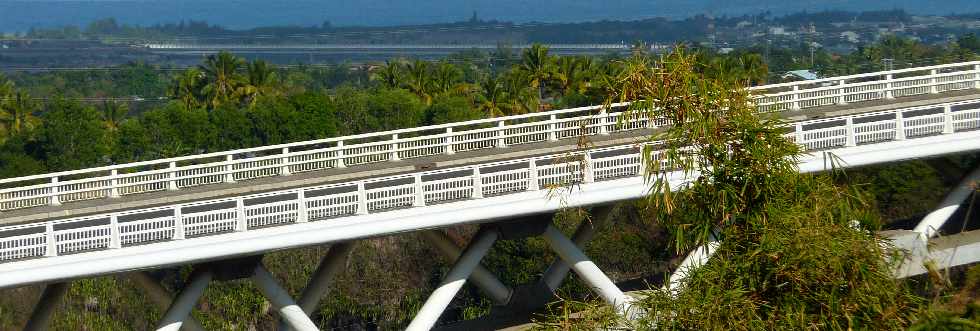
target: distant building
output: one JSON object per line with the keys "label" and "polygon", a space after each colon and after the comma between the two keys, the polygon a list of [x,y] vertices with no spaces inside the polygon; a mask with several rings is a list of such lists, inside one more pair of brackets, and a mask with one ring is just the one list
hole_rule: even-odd
{"label": "distant building", "polygon": [[845,31],[840,33],[841,38],[851,43],[859,43],[860,41],[860,37],[858,33],[853,31]]}
{"label": "distant building", "polygon": [[784,74],[782,77],[785,80],[814,80],[819,79],[818,74],[809,70],[793,70],[795,71],[790,71]]}
{"label": "distant building", "polygon": [[772,27],[769,29],[769,33],[773,35],[787,35],[791,34],[787,32],[785,28],[786,27]]}

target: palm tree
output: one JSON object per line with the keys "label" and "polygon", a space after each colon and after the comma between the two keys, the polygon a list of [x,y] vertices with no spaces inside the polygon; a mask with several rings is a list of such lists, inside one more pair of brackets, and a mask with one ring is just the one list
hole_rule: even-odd
{"label": "palm tree", "polygon": [[201,94],[205,96],[209,106],[213,108],[241,94],[244,83],[238,72],[245,61],[229,53],[223,51],[216,55],[211,55],[206,58],[203,65],[200,66],[200,70],[204,73],[205,83]]}
{"label": "palm tree", "polygon": [[238,88],[237,93],[246,104],[253,107],[259,96],[268,96],[278,94],[277,86],[278,78],[275,70],[267,61],[261,60],[256,60],[247,64],[246,73],[247,83]]}
{"label": "palm tree", "polygon": [[31,97],[25,92],[20,91],[9,93],[0,104],[0,123],[4,132],[3,140],[10,136],[18,134],[26,130],[32,129],[37,123],[37,119],[33,115],[37,108],[35,103]]}
{"label": "palm tree", "polygon": [[544,86],[548,80],[552,78],[554,71],[553,59],[549,56],[547,47],[540,44],[535,44],[523,51],[521,62],[518,67],[523,74],[527,76],[531,87],[537,89],[537,97],[539,104],[543,98],[544,90]]}
{"label": "palm tree", "polygon": [[428,62],[420,60],[416,60],[406,66],[406,79],[405,86],[408,90],[421,98],[426,105],[430,105],[432,102],[432,97],[431,88],[433,83],[430,71],[430,65]]}
{"label": "palm tree", "polygon": [[129,111],[127,104],[108,101],[104,101],[102,105],[102,116],[105,127],[108,131],[113,133],[117,131],[120,123],[124,120]]}
{"label": "palm tree", "polygon": [[576,57],[567,56],[559,58],[555,67],[555,71],[552,77],[558,84],[564,96],[574,92],[580,93],[584,93],[589,85],[589,79],[593,74],[595,70],[594,63],[590,57]]}
{"label": "palm tree", "polygon": [[500,78],[488,75],[479,83],[480,92],[477,96],[477,108],[492,118],[506,115],[504,111],[505,103],[507,95]]}
{"label": "palm tree", "polygon": [[169,92],[170,97],[180,100],[183,105],[189,109],[197,108],[203,102],[201,92],[203,88],[204,74],[199,70],[195,68],[191,68],[182,72],[176,79]]}
{"label": "palm tree", "polygon": [[387,88],[397,88],[402,86],[403,76],[403,66],[401,62],[386,60],[385,65],[378,68],[371,75],[371,79],[378,82],[383,86]]}
{"label": "palm tree", "polygon": [[507,95],[506,106],[509,114],[522,114],[532,112],[539,109],[540,98],[536,98],[531,88],[532,84],[530,76],[526,75],[518,69],[507,72],[504,76],[503,81],[503,85]]}

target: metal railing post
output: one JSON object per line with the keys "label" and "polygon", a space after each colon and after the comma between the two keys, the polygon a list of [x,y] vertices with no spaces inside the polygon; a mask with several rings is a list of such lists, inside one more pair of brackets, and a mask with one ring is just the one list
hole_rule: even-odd
{"label": "metal railing post", "polygon": [[591,157],[590,152],[586,151],[583,155],[583,169],[580,170],[583,172],[583,183],[593,183],[595,180],[594,163]]}
{"label": "metal railing post", "polygon": [[539,185],[538,176],[538,172],[536,163],[536,159],[530,159],[528,167],[528,176],[527,191],[536,191],[540,189]]}
{"label": "metal railing post", "polygon": [[943,104],[943,115],[944,123],[943,134],[950,134],[955,132],[955,128],[953,122],[953,116],[950,104]]}
{"label": "metal railing post", "polygon": [[234,175],[234,165],[230,162],[234,161],[234,155],[227,155],[226,158],[226,162],[228,163],[225,168],[226,175],[225,182],[226,183],[233,183],[235,182]]}
{"label": "metal railing post", "polygon": [[896,127],[895,140],[905,140],[906,137],[903,112],[900,110],[896,112]]}
{"label": "metal railing post", "polygon": [[936,69],[932,69],[931,71],[930,69],[930,77],[931,75],[930,82],[930,92],[931,94],[935,94],[939,93],[937,84],[937,80],[936,76],[938,72]]}
{"label": "metal railing post", "polygon": [[247,227],[248,227],[246,214],[244,204],[244,199],[236,199],[236,226],[234,231],[239,232],[247,231]]}
{"label": "metal railing post", "polygon": [[803,132],[803,128],[801,123],[795,123],[794,127],[794,131],[795,137],[794,135],[795,142],[796,144],[805,146],[804,141],[805,138]]}
{"label": "metal railing post", "polygon": [[791,108],[791,110],[800,110],[801,106],[799,100],[799,86],[795,84],[792,88],[793,92],[792,97],[793,102]]}
{"label": "metal railing post", "polygon": [[118,222],[118,217],[115,213],[110,216],[110,239],[109,248],[114,249],[121,248],[121,239],[120,230]]}
{"label": "metal railing post", "polygon": [[46,222],[45,227],[45,233],[46,249],[45,256],[50,257],[58,256],[57,244],[56,240],[56,236],[52,222]]}
{"label": "metal railing post", "polygon": [[364,182],[357,182],[357,206],[356,215],[364,215],[368,214],[368,209],[367,202],[368,198],[367,196]]}
{"label": "metal railing post", "polygon": [[280,176],[290,176],[291,174],[289,156],[290,151],[288,147],[284,147],[281,152],[283,156],[281,159],[281,163]]}
{"label": "metal railing post", "polygon": [[445,145],[446,143],[445,152],[446,155],[450,155],[455,154],[454,148],[453,145],[454,141],[453,136],[453,129],[454,128],[450,127],[446,129],[446,131],[447,135]]}
{"label": "metal railing post", "polygon": [[185,228],[182,215],[182,206],[178,205],[174,207],[174,227],[173,240],[181,240],[186,238]]}
{"label": "metal railing post", "polygon": [[846,99],[845,88],[846,82],[843,80],[839,80],[838,83],[838,97],[837,104],[840,105],[845,105],[847,104]]}
{"label": "metal railing post", "polygon": [[59,181],[58,177],[51,177],[51,184],[56,184],[51,187],[51,195],[49,199],[49,206],[60,206],[61,204],[59,193],[60,189],[58,185]]}
{"label": "metal railing post", "polygon": [[346,168],[344,148],[344,143],[342,140],[338,141],[337,140],[337,144],[336,159],[335,168]]}
{"label": "metal railing post", "polygon": [[893,74],[890,74],[886,75],[886,90],[884,96],[885,99],[894,99],[893,86]]}
{"label": "metal railing post", "polygon": [[472,175],[473,187],[471,198],[475,199],[479,199],[484,198],[483,192],[482,175],[480,171],[480,166],[474,166]]}
{"label": "metal railing post", "polygon": [[118,171],[117,169],[113,169],[110,173],[110,183],[109,198],[119,198],[120,196],[118,186],[118,181],[117,177],[118,175]]}
{"label": "metal railing post", "polygon": [[498,125],[497,134],[498,138],[497,143],[497,147],[499,148],[503,148],[507,147],[506,140],[505,142],[506,135],[506,131],[505,127],[506,127],[505,121],[498,121]]}
{"label": "metal railing post", "polygon": [[557,115],[553,114],[551,114],[549,120],[549,140],[552,141],[557,141],[558,139],[557,124]]}
{"label": "metal railing post", "polygon": [[976,89],[980,89],[980,64],[978,64],[974,66],[975,74],[974,73],[975,87]]}
{"label": "metal railing post", "polygon": [[414,191],[415,195],[414,198],[413,207],[421,207],[426,205],[425,200],[425,196],[424,187],[422,179],[421,174],[414,174]]}
{"label": "metal railing post", "polygon": [[392,161],[399,161],[400,159],[399,154],[398,156],[399,146],[399,135],[397,134],[392,134],[391,139],[392,143],[389,146],[389,160]]}
{"label": "metal railing post", "polygon": [[853,122],[853,118],[849,116],[845,119],[846,127],[846,141],[845,146],[850,147],[856,146],[855,128]]}
{"label": "metal railing post", "polygon": [[601,135],[609,135],[609,131],[607,127],[608,125],[608,121],[609,117],[605,107],[601,107],[603,108],[600,108],[599,118],[599,122],[600,126],[598,132]]}
{"label": "metal railing post", "polygon": [[[168,186],[168,190],[170,191],[174,191],[178,190],[177,180],[176,179],[177,175],[176,166],[176,162],[171,162],[170,161],[169,166],[170,171],[168,173],[168,179],[169,177]],[[233,181],[233,176],[232,179]]]}
{"label": "metal railing post", "polygon": [[305,223],[309,221],[307,211],[307,202],[306,197],[305,190],[301,189],[297,191],[297,223]]}

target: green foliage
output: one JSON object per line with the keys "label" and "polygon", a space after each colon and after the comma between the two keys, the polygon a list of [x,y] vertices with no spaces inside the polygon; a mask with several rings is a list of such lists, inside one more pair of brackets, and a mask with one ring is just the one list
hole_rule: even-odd
{"label": "green foliage", "polygon": [[457,122],[473,120],[483,118],[482,114],[473,106],[469,100],[463,97],[441,97],[436,99],[432,105],[427,110],[428,123],[437,124]]}
{"label": "green foliage", "polygon": [[416,96],[412,95],[409,91],[401,89],[380,89],[371,95],[367,101],[367,108],[369,113],[375,118],[379,119],[379,130],[390,130],[394,129],[415,127],[421,124],[425,115],[425,106]]}
{"label": "green foliage", "polygon": [[103,124],[101,114],[93,108],[70,100],[59,100],[52,103],[42,117],[43,123],[39,130],[38,139],[43,147],[41,152],[48,165],[49,170],[64,170],[75,169],[99,164],[104,162],[104,156],[109,154],[111,148],[108,133]]}

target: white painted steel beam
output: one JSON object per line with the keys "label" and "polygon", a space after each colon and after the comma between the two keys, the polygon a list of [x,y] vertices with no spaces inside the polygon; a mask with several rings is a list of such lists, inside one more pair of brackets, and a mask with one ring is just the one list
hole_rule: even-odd
{"label": "white painted steel beam", "polygon": [[251,278],[253,282],[278,312],[281,318],[295,330],[302,331],[314,331],[319,329],[317,327],[306,314],[289,295],[287,291],[280,286],[275,279],[261,263],[255,269]]}
{"label": "white painted steel beam", "polygon": [[40,331],[47,330],[50,320],[54,312],[60,304],[63,298],[68,291],[69,283],[53,283],[45,286],[39,299],[35,306],[29,319],[24,328],[25,331]]}
{"label": "white painted steel beam", "polygon": [[431,329],[465,283],[475,268],[479,265],[479,261],[485,256],[499,235],[496,230],[482,229],[474,238],[447,274],[444,279],[422,306],[416,316],[408,326],[406,331],[426,331]]}
{"label": "white painted steel beam", "polygon": [[625,316],[629,317],[633,312],[631,305],[632,300],[623,293],[575,244],[562,233],[553,226],[549,225],[542,236],[552,249],[578,274],[581,279],[609,304],[614,307],[617,311]]}
{"label": "white painted steel beam", "polygon": [[188,282],[173,301],[158,324],[156,329],[159,331],[178,331],[188,317],[202,295],[208,284],[213,277],[213,273],[207,270],[201,270],[192,273]]}
{"label": "white painted steel beam", "polygon": [[[172,294],[158,282],[144,272],[133,272],[127,276],[140,287],[142,288],[152,302],[162,309],[168,309],[173,302]],[[180,330],[191,331],[203,331],[207,330],[197,320],[191,313],[183,322]]]}
{"label": "white painted steel beam", "polygon": [[[618,206],[605,205],[596,207],[592,210],[593,216],[588,220],[583,220],[576,230],[572,237],[572,240],[579,249],[584,249],[585,245],[592,239],[598,226],[608,220],[616,209],[618,211]],[[548,286],[553,291],[557,290],[570,271],[570,266],[561,259],[557,257],[542,275],[542,282]]]}
{"label": "white painted steel beam", "polygon": [[912,231],[922,234],[922,240],[926,240],[939,234],[939,230],[959,208],[964,201],[977,191],[980,180],[980,167],[970,173],[944,198],[936,209],[925,216]]}
{"label": "white painted steel beam", "polygon": [[664,287],[675,295],[686,279],[693,270],[702,266],[706,263],[717,250],[720,244],[713,233],[709,238],[708,243],[699,246],[689,253],[681,263],[670,276]]}
{"label": "white painted steel beam", "polygon": [[[328,252],[321,260],[317,268],[311,276],[297,303],[306,315],[311,315],[315,310],[320,301],[330,290],[332,281],[343,269],[354,247],[354,242],[344,242],[331,245]],[[289,326],[284,319],[279,322],[279,329],[285,331],[291,330]]]}
{"label": "white painted steel beam", "polygon": [[[513,290],[504,284],[486,268],[482,264],[478,264],[473,271],[470,277],[474,284],[490,297],[495,304],[502,305],[508,302]],[[459,247],[441,230],[427,230],[421,232],[422,236],[453,263],[455,263],[463,253],[463,249]]]}

